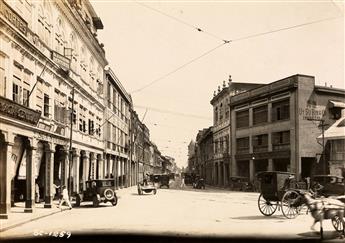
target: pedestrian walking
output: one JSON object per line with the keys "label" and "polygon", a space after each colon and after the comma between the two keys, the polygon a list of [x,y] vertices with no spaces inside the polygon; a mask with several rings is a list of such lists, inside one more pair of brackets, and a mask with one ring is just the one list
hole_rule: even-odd
{"label": "pedestrian walking", "polygon": [[59,186],[54,183],[53,182],[51,189],[51,195],[53,200],[57,197],[59,201],[59,204],[61,200],[60,195],[60,189],[59,191],[60,186]]}
{"label": "pedestrian walking", "polygon": [[184,177],[182,177],[181,182],[181,183],[180,187],[183,188],[185,187],[185,181]]}
{"label": "pedestrian walking", "polygon": [[62,204],[65,202],[69,207],[69,209],[73,209],[72,208],[69,198],[68,191],[65,185],[64,187],[63,185],[62,190],[63,188],[62,193],[62,199],[59,205],[59,207],[62,211]]}
{"label": "pedestrian walking", "polygon": [[35,188],[35,202],[38,203],[40,202],[40,197],[39,186],[37,182],[36,181]]}

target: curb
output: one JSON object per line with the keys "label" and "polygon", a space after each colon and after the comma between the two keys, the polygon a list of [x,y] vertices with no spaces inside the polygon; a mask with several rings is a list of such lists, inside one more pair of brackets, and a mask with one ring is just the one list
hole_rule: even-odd
{"label": "curb", "polygon": [[20,222],[14,224],[0,229],[0,232],[3,232],[8,230],[25,224],[31,222],[47,217],[58,213],[61,213],[66,210],[59,210],[54,212],[53,212],[43,215],[33,218]]}

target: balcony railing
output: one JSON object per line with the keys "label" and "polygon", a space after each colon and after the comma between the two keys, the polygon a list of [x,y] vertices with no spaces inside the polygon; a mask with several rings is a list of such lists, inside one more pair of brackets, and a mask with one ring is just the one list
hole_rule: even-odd
{"label": "balcony railing", "polygon": [[290,150],[290,144],[273,144],[272,146],[272,150],[275,151],[283,151]]}
{"label": "balcony railing", "polygon": [[249,152],[249,147],[245,147],[241,148],[237,148],[237,149],[236,153],[239,154],[248,154]]}
{"label": "balcony railing", "polygon": [[253,146],[253,152],[267,152],[268,150],[268,146],[266,145],[262,145],[264,146]]}

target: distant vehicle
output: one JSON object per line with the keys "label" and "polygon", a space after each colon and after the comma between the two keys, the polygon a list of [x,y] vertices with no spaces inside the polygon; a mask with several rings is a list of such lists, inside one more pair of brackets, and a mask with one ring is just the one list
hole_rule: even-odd
{"label": "distant vehicle", "polygon": [[193,184],[193,188],[198,189],[205,189],[205,180],[202,178],[197,178]]}
{"label": "distant vehicle", "polygon": [[100,202],[111,202],[113,206],[117,206],[118,199],[115,192],[115,183],[113,179],[95,179],[97,180],[92,180],[86,181],[86,190],[81,193],[76,195],[76,207],[80,206],[81,202],[90,201],[92,201],[94,207],[98,207]]}
{"label": "distant vehicle", "polygon": [[158,184],[160,189],[161,188],[164,186],[168,188],[170,187],[169,184],[170,178],[171,178],[169,174],[155,174],[150,177],[151,181],[153,181],[153,182]]}
{"label": "distant vehicle", "polygon": [[319,183],[322,187],[318,193],[318,194],[326,197],[331,196],[338,196],[345,195],[345,182],[344,178],[340,176],[330,175],[314,175],[311,179],[311,184],[315,183],[315,182]]}
{"label": "distant vehicle", "polygon": [[248,177],[237,176],[233,176],[229,178],[229,182],[230,188],[231,190],[240,191],[246,191],[244,192],[250,191],[254,191],[254,187],[252,183],[250,182]]}
{"label": "distant vehicle", "polygon": [[148,181],[146,182],[138,183],[137,187],[138,193],[139,195],[143,195],[145,193],[149,193],[153,192],[154,196],[157,192],[157,188],[155,186],[153,181]]}

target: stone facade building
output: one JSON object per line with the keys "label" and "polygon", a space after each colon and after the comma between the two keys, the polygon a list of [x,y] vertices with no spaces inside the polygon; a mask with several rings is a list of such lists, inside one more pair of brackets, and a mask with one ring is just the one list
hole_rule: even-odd
{"label": "stone facade building", "polygon": [[303,75],[295,75],[233,96],[230,101],[231,119],[231,174],[250,177],[251,181],[255,179],[255,174],[260,171],[267,170],[289,171],[295,173],[298,179],[317,174],[329,174],[328,158],[322,150],[322,146],[316,142],[322,131],[322,126],[325,130],[340,117],[345,101],[345,90],[328,87],[316,86],[314,77]]}
{"label": "stone facade building", "polygon": [[[103,153],[104,149],[103,136],[103,88],[104,68],[107,64],[103,46],[97,39],[97,30],[104,28],[101,21],[88,1],[0,1],[0,58],[1,140],[1,216],[6,218],[12,201],[25,200],[25,211],[30,212],[35,208],[35,184],[39,189],[41,197],[37,201],[44,200],[45,207],[51,207],[53,194],[51,186],[53,182],[72,186],[69,191],[78,192],[85,187],[85,181],[91,178],[103,177]],[[73,124],[72,151],[69,143],[70,133],[70,124]],[[71,116],[72,105],[74,112]]]}

